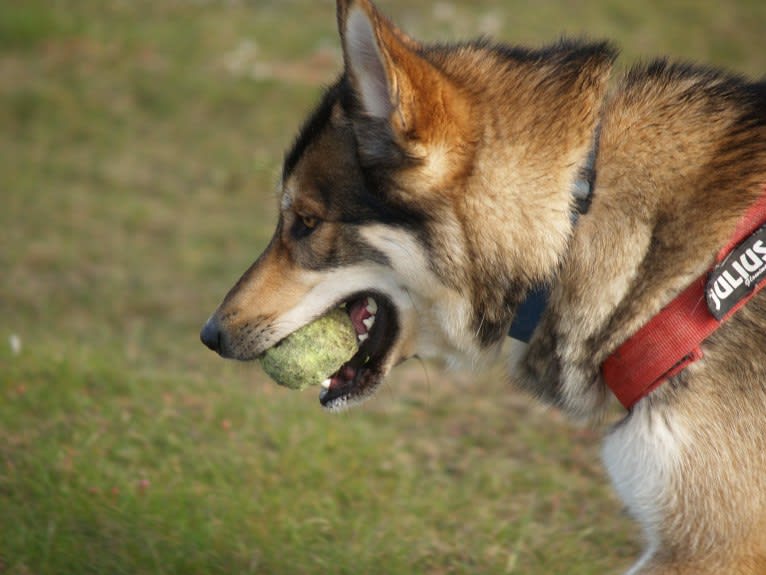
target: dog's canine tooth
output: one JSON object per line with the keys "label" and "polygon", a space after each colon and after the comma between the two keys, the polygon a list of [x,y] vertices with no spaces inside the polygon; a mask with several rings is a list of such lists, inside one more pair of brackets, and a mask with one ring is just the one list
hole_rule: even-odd
{"label": "dog's canine tooth", "polygon": [[367,300],[367,304],[366,308],[369,313],[373,315],[375,315],[378,309],[378,306],[376,302],[372,297],[368,297]]}
{"label": "dog's canine tooth", "polygon": [[366,327],[369,331],[371,329],[375,322],[375,317],[374,315],[362,320],[362,322]]}
{"label": "dog's canine tooth", "polygon": [[332,379],[328,378],[321,383],[321,387],[324,389],[329,389],[331,385],[331,380]]}
{"label": "dog's canine tooth", "polygon": [[362,343],[367,340],[369,336],[369,335],[365,333],[363,334],[358,334],[358,339],[359,343]]}

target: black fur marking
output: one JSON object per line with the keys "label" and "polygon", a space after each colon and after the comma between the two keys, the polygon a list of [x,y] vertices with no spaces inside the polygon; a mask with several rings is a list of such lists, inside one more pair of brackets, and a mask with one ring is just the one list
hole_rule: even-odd
{"label": "black fur marking", "polygon": [[550,78],[563,86],[580,77],[583,69],[592,66],[592,62],[599,61],[611,65],[616,59],[619,51],[608,41],[595,42],[584,40],[562,38],[558,42],[539,48],[530,48],[490,41],[486,37],[467,42],[434,44],[423,47],[419,54],[446,73],[444,64],[448,61],[451,54],[462,51],[473,51],[492,54],[501,62],[514,69],[520,65],[556,67],[557,73]]}
{"label": "black fur marking", "polygon": [[[284,158],[283,179],[287,179],[294,170],[313,142],[327,130],[337,130],[337,141],[348,141],[350,158],[355,158],[357,162],[342,169],[342,177],[332,172],[327,175],[313,174],[315,186],[334,221],[351,224],[379,223],[419,230],[426,218],[424,211],[412,208],[397,200],[391,192],[391,173],[411,165],[413,161],[395,142],[391,129],[387,122],[365,116],[353,91],[344,74],[324,94],[319,104],[302,127],[292,147]],[[329,126],[333,109],[338,102],[349,119],[348,126]]]}
{"label": "black fur marking", "polygon": [[580,75],[582,66],[584,61],[605,59],[610,62],[616,59],[618,52],[610,42],[592,42],[570,39],[561,39],[560,41],[539,49],[529,49],[501,44],[489,46],[493,51],[504,59],[516,62],[529,62],[539,64],[551,63],[576,75]]}
{"label": "black fur marking", "polygon": [[339,99],[339,95],[347,83],[343,75],[331,86],[324,93],[319,104],[300,129],[292,147],[285,156],[282,177],[285,181],[292,172],[308,147],[325,128],[330,120],[334,106]]}
{"label": "black fur marking", "polygon": [[[361,114],[353,92],[345,77],[341,77],[334,86],[327,90],[317,108],[304,125],[285,159],[283,178],[288,179],[303,159],[314,153],[311,149],[312,143],[325,136],[343,151],[330,157],[344,157],[343,163],[335,165],[335,160],[323,159],[315,164],[310,174],[304,174],[304,184],[316,191],[325,208],[324,218],[328,224],[339,225],[334,243],[318,252],[312,241],[312,232],[303,228],[299,220],[292,237],[299,241],[292,247],[293,257],[302,268],[317,270],[342,267],[365,261],[390,265],[387,256],[366,243],[359,234],[359,225],[378,224],[405,228],[416,233],[426,225],[426,211],[421,207],[415,209],[399,199],[393,192],[391,174],[406,165],[408,160],[394,143],[384,122],[374,120]],[[340,102],[345,120],[332,121],[333,109]],[[360,135],[373,125],[377,126],[374,134]]]}
{"label": "black fur marking", "polygon": [[355,136],[357,140],[359,158],[363,167],[389,169],[400,168],[414,161],[397,142],[390,125],[387,121],[368,116],[362,108],[345,74],[337,79],[335,83],[326,90],[317,106],[300,129],[292,147],[285,156],[283,167],[283,180],[288,178],[309,146],[326,127],[332,115],[334,106],[339,102],[346,113],[352,120]]}
{"label": "black fur marking", "polygon": [[504,289],[500,288],[493,292],[485,292],[474,294],[474,307],[477,311],[474,318],[474,327],[482,348],[487,348],[503,340],[507,334],[511,323],[519,304],[528,291],[521,281],[507,278]]}
{"label": "black fur marking", "polygon": [[766,83],[752,83],[745,77],[726,71],[701,65],[682,62],[670,62],[665,57],[632,67],[625,77],[624,85],[627,91],[632,91],[638,98],[644,94],[641,90],[631,90],[632,87],[647,86],[647,77],[659,80],[662,85],[674,86],[684,81],[692,81],[691,85],[682,96],[683,100],[692,101],[707,100],[712,107],[711,112],[717,112],[723,103],[729,100],[737,107],[744,110],[750,110],[763,121],[763,116],[766,112]]}
{"label": "black fur marking", "polygon": [[563,38],[558,41],[539,48],[532,48],[497,42],[485,37],[477,39],[451,43],[435,43],[424,46],[420,52],[423,57],[430,60],[435,56],[456,51],[466,50],[495,53],[503,59],[517,63],[523,62],[540,63],[551,60],[562,62],[580,63],[583,58],[601,58],[605,56],[616,58],[618,51],[611,42],[605,41],[594,42],[586,40]]}
{"label": "black fur marking", "polygon": [[360,115],[354,118],[354,129],[359,148],[359,157],[363,167],[375,169],[389,169],[400,168],[408,164],[414,164],[415,160],[407,154],[403,148],[397,144],[389,122],[376,118],[372,118],[364,115]]}

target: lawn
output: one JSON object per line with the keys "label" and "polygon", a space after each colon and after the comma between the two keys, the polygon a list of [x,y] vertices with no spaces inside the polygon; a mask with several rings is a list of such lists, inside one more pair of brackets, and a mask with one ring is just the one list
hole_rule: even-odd
{"label": "lawn", "polygon": [[[301,120],[340,65],[333,2],[326,0],[0,0],[0,457],[0,574],[568,574],[620,573],[640,553],[640,537],[611,491],[598,458],[600,431],[573,427],[558,412],[541,409],[507,384],[498,365],[474,375],[414,362],[397,369],[377,398],[354,411],[335,417],[320,410],[314,390],[300,393],[275,387],[255,365],[224,362],[198,343],[198,330],[227,290],[266,244],[276,217],[275,190],[282,156]],[[543,0],[538,2],[381,0],[380,6],[407,30],[424,39],[454,39],[487,34],[512,42],[539,44],[565,34],[614,39],[622,49],[622,64],[662,54],[720,65],[754,76],[766,72],[766,4],[760,0],[712,1]]]}

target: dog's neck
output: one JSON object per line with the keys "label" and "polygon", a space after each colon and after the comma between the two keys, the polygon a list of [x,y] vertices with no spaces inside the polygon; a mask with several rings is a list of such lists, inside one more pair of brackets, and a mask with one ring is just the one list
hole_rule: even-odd
{"label": "dog's neck", "polygon": [[[551,286],[549,282],[532,287],[525,298],[517,308],[508,336],[514,339],[527,343],[538,325],[547,305]],[[581,214],[586,214],[590,206],[595,184],[596,176],[595,162],[598,151],[600,124],[596,127],[591,148],[578,172],[577,178],[572,186],[572,207],[571,216],[573,227],[577,222]]]}
{"label": "dog's neck", "polygon": [[[517,370],[516,381],[539,397],[562,408],[573,417],[594,420],[607,416],[614,396],[603,381],[601,367],[608,357],[692,282],[709,269],[721,247],[727,244],[741,217],[763,190],[762,155],[754,154],[740,141],[742,116],[730,108],[734,104],[710,86],[717,86],[715,78],[706,77],[699,81],[709,87],[696,99],[685,99],[687,68],[671,70],[662,67],[638,69],[611,91],[601,108],[601,125],[596,162],[598,177],[587,216],[581,217],[570,236],[560,266],[552,271],[549,302]],[[699,387],[711,365],[711,353],[704,363],[683,372],[653,393],[652,406],[674,402],[693,379]],[[730,349],[752,346],[749,340],[738,340]],[[724,329],[715,335],[718,339],[728,337]],[[728,110],[716,116],[711,110]],[[732,151],[722,157],[721,149]],[[753,347],[748,353],[762,353]]]}

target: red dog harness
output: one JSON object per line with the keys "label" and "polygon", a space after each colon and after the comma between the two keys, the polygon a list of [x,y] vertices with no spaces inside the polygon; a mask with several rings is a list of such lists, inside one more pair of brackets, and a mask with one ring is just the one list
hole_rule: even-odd
{"label": "red dog harness", "polygon": [[755,202],[740,221],[729,243],[718,253],[714,267],[697,279],[638,331],[620,346],[602,365],[602,375],[605,382],[626,409],[630,409],[640,400],[665,381],[702,357],[701,343],[766,285],[766,189],[764,194]]}

